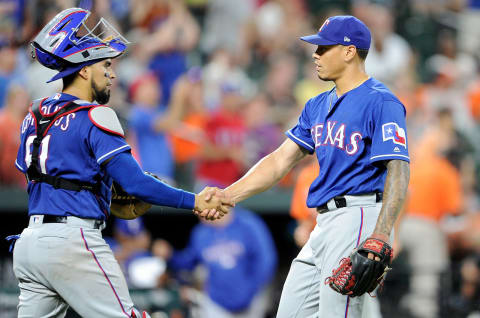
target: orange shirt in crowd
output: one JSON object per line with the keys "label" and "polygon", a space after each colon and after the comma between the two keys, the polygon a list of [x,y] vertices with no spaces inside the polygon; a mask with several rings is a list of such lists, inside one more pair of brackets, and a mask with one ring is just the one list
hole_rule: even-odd
{"label": "orange shirt in crowd", "polygon": [[459,213],[461,208],[462,201],[461,182],[460,175],[456,168],[446,159],[432,153],[429,155],[424,155],[412,161],[410,170],[411,172],[408,196],[406,207],[406,212],[411,215],[421,216],[438,222],[445,214],[452,213]]}
{"label": "orange shirt in crowd", "polygon": [[480,119],[480,82],[476,82],[473,86],[469,91],[467,95],[469,105],[471,113],[475,120],[479,121]]}
{"label": "orange shirt in crowd", "polygon": [[[200,150],[202,145],[197,141],[193,139],[189,140],[180,136],[174,134],[170,134],[170,141],[175,160],[177,163],[181,164],[197,159]],[[187,116],[183,121],[184,124],[190,127],[198,129],[199,131],[203,131],[207,121],[208,117],[203,113],[194,113]]]}
{"label": "orange shirt in crowd", "polygon": [[307,197],[310,186],[319,173],[318,163],[313,161],[301,169],[294,187],[291,204],[290,210],[290,214],[294,219],[299,220],[305,220],[313,218],[317,215],[315,209],[307,207],[306,202]]}

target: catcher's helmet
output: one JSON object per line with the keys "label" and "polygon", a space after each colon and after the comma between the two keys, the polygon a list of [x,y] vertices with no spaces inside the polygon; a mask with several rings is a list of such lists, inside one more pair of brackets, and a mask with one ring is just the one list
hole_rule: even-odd
{"label": "catcher's helmet", "polygon": [[[86,26],[85,22],[90,15],[90,11],[80,8],[71,8],[63,11],[56,15],[39,33],[34,39],[31,44],[33,49],[33,57],[46,67],[60,71],[57,75],[52,78],[49,82],[66,76],[76,72],[86,65],[90,65],[104,59],[117,57],[124,52],[129,42],[109,23],[103,17],[91,30]],[[85,33],[80,36],[80,32]]]}

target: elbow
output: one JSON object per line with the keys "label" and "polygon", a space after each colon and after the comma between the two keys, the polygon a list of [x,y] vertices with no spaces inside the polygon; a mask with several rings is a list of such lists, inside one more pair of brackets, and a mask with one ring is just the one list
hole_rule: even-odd
{"label": "elbow", "polygon": [[143,188],[142,184],[144,183],[143,177],[144,179],[145,177],[142,170],[141,176],[139,172],[139,174],[135,174],[130,177],[126,183],[127,179],[121,183],[119,183],[125,192],[132,196],[134,196],[140,198],[142,197],[142,193],[141,189]]}

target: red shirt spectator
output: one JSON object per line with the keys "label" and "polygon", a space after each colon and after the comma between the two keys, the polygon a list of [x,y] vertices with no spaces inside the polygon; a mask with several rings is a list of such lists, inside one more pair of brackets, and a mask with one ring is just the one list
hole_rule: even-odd
{"label": "red shirt spectator", "polygon": [[202,156],[198,166],[197,177],[209,184],[223,187],[229,185],[237,180],[243,174],[244,163],[243,146],[246,133],[246,129],[242,118],[234,111],[223,109],[213,115],[206,125],[206,134],[209,142],[204,145]]}
{"label": "red shirt spectator", "polygon": [[28,94],[24,88],[18,85],[11,85],[8,91],[7,96],[6,104],[0,113],[0,184],[5,185],[16,186],[24,188],[26,185],[26,181],[25,176],[14,167],[18,149],[20,145],[20,139],[18,134],[18,130],[27,111],[29,104],[29,99]]}

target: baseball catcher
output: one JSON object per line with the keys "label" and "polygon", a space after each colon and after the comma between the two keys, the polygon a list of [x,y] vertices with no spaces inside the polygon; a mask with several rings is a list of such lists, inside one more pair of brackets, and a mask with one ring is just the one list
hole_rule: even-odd
{"label": "baseball catcher", "polygon": [[[393,252],[393,250],[389,244],[377,238],[370,237],[363,242],[352,252],[350,256],[342,259],[339,266],[332,271],[332,275],[326,279],[325,284],[329,284],[332,289],[344,295],[348,295],[352,297],[360,296],[364,294],[373,292],[378,285],[383,283],[386,274],[390,269]],[[375,259],[368,258],[368,253],[372,253],[375,257]]]}

